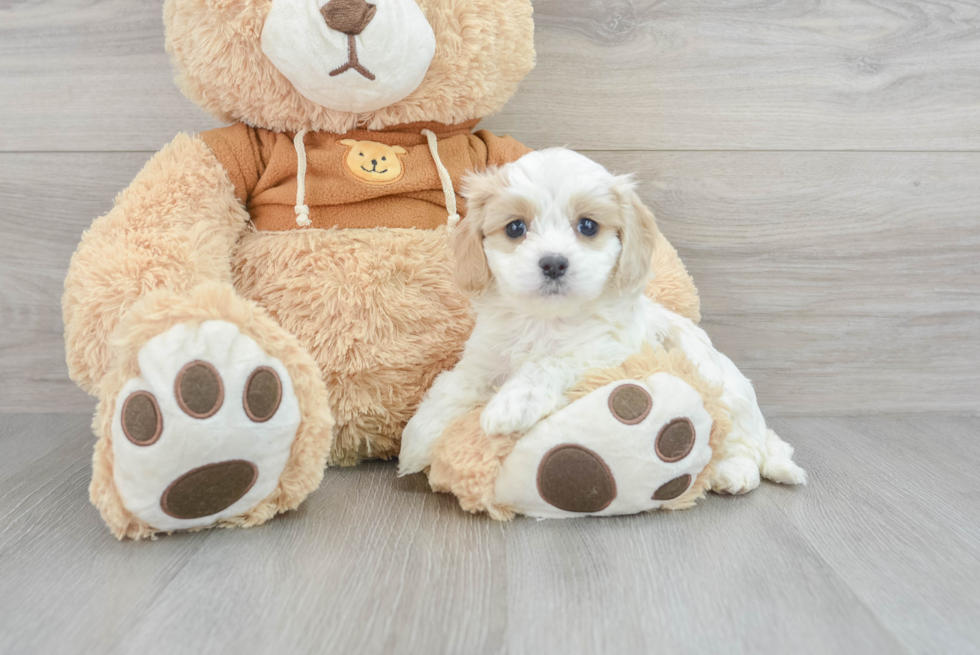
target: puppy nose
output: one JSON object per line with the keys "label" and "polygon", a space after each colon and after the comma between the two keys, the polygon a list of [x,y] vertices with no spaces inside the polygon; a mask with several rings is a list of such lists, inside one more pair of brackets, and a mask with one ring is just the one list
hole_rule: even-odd
{"label": "puppy nose", "polygon": [[565,274],[568,267],[568,261],[566,257],[559,255],[547,255],[539,260],[539,264],[545,276],[553,280],[560,278]]}
{"label": "puppy nose", "polygon": [[369,4],[363,0],[331,0],[319,10],[329,28],[350,35],[356,35],[361,33],[374,17],[377,9],[376,5]]}
{"label": "puppy nose", "polygon": [[371,162],[375,167],[377,165],[377,161],[376,159],[372,159]]}

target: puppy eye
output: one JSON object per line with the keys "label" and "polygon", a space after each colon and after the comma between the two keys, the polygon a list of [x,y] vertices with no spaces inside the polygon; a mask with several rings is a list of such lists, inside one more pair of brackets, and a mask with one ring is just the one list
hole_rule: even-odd
{"label": "puppy eye", "polygon": [[512,239],[516,239],[522,237],[526,232],[526,223],[522,220],[515,220],[508,224],[505,229],[507,236]]}
{"label": "puppy eye", "polygon": [[578,225],[578,229],[581,234],[588,237],[594,236],[598,231],[599,227],[596,222],[588,218],[580,218]]}
{"label": "puppy eye", "polygon": [[386,161],[386,157],[384,155],[382,158],[382,161]]}
{"label": "puppy eye", "polygon": [[359,153],[359,156],[363,157],[364,155],[363,153]]}

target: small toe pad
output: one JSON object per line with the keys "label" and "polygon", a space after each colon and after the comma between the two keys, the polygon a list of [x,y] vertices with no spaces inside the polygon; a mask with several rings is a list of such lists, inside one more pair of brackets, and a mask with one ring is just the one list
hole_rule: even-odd
{"label": "small toe pad", "polygon": [[611,413],[620,422],[629,425],[634,425],[643,421],[651,411],[653,403],[649,392],[639,385],[630,383],[619,386],[610,394],[608,404]]}
{"label": "small toe pad", "polygon": [[653,500],[660,501],[666,501],[674,499],[682,495],[689,487],[691,483],[691,475],[685,474],[669,481],[658,488],[653,495]]}
{"label": "small toe pad", "polygon": [[696,435],[694,426],[689,418],[679,418],[671,421],[661,429],[655,443],[655,449],[659,458],[666,462],[676,462],[686,457],[694,447]]}
{"label": "small toe pad", "polygon": [[221,407],[224,397],[224,390],[221,378],[214,366],[206,362],[198,360],[190,363],[183,367],[178,374],[175,381],[175,393],[178,404],[183,411],[194,418],[204,419],[214,415]]}
{"label": "small toe pad", "polygon": [[277,373],[271,367],[260,367],[251,374],[246,383],[243,401],[244,409],[248,417],[255,422],[265,422],[272,418],[278,408],[282,398],[282,384]]}
{"label": "small toe pad", "polygon": [[156,400],[152,393],[145,391],[136,391],[128,396],[124,403],[122,411],[122,428],[125,435],[131,442],[139,446],[149,446],[156,442],[162,433],[163,427],[162,415]]}

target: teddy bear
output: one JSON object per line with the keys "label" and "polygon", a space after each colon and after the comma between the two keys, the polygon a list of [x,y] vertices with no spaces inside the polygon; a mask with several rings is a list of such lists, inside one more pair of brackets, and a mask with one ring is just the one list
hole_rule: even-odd
{"label": "teddy bear", "polygon": [[[114,536],[137,539],[178,530],[254,526],[295,507],[320,483],[326,466],[397,456],[401,431],[437,373],[453,366],[473,325],[467,298],[453,286],[449,234],[467,212],[457,190],[465,173],[514,161],[529,150],[516,140],[476,129],[480,120],[502,109],[534,64],[532,6],[524,0],[165,0],[166,42],[182,93],[229,126],[177,138],[153,156],[111,209],[86,231],[71,262],[62,299],[69,373],[82,388],[97,397],[91,499]],[[674,250],[663,241],[653,295],[669,308],[697,319],[698,295]]]}
{"label": "teddy bear", "polygon": [[681,350],[647,345],[618,366],[586,372],[566,394],[570,404],[536,423],[523,434],[488,434],[481,429],[480,417],[486,405],[480,405],[448,426],[434,444],[426,473],[432,490],[453,494],[462,509],[506,522],[519,513],[536,518],[570,518],[580,516],[606,516],[691,508],[711,487],[715,466],[723,456],[725,439],[732,425],[728,409],[721,399],[722,388],[707,381]]}

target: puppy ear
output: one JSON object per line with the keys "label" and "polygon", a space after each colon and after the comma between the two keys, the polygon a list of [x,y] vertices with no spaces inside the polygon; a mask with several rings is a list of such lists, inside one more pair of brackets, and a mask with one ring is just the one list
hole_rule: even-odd
{"label": "puppy ear", "polygon": [[508,182],[507,166],[501,167],[491,166],[484,171],[471,173],[464,177],[460,193],[466,200],[466,215],[477,217],[482,226],[487,203],[507,186]]}
{"label": "puppy ear", "polygon": [[622,249],[616,269],[613,274],[612,281],[617,290],[624,292],[644,287],[652,275],[652,260],[658,232],[654,215],[641,201],[635,190],[635,183],[631,176],[616,176],[613,185],[613,192],[619,201],[622,223],[620,234]]}
{"label": "puppy ear", "polygon": [[357,145],[357,141],[353,139],[344,139],[338,142],[343,145],[344,145],[349,147]]}
{"label": "puppy ear", "polygon": [[471,212],[458,224],[451,237],[451,246],[455,259],[455,279],[457,287],[466,294],[477,294],[487,289],[491,279],[491,273],[483,246],[482,219]]}
{"label": "puppy ear", "polygon": [[405,148],[396,145],[392,149],[395,153],[399,155],[403,155],[407,154],[407,150]]}
{"label": "puppy ear", "polygon": [[451,236],[451,244],[456,263],[455,276],[457,286],[465,293],[476,294],[483,292],[489,287],[492,277],[483,246],[483,226],[485,221],[487,204],[494,197],[506,186],[508,178],[504,168],[492,167],[483,172],[475,172],[465,176],[461,189],[461,195],[466,199],[465,216]]}

